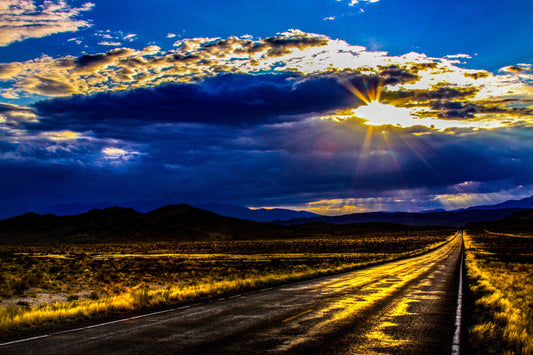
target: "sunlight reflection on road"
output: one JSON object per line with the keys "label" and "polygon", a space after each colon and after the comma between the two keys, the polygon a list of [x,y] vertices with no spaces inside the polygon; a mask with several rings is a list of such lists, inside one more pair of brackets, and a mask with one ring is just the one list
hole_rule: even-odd
{"label": "sunlight reflection on road", "polygon": [[[439,249],[422,256],[372,268],[358,273],[357,277],[328,284],[322,291],[334,293],[343,290],[344,296],[340,299],[333,296],[331,301],[324,303],[322,307],[313,312],[309,312],[294,320],[300,323],[308,322],[313,324],[307,333],[295,339],[291,339],[276,350],[281,351],[287,351],[296,346],[321,338],[324,333],[331,333],[348,325],[366,322],[373,309],[385,307],[380,313],[379,321],[373,322],[358,334],[349,336],[358,338],[357,346],[349,349],[348,353],[366,354],[387,353],[387,349],[397,349],[413,341],[404,337],[394,337],[400,324],[398,320],[403,317],[419,317],[420,313],[413,311],[413,305],[426,300],[435,300],[442,296],[443,290],[432,289],[434,276],[441,272],[439,265],[460,247],[461,240],[458,236],[449,244]],[[401,297],[397,297],[403,292],[407,293]],[[410,288],[413,284],[417,285],[414,289]]]}

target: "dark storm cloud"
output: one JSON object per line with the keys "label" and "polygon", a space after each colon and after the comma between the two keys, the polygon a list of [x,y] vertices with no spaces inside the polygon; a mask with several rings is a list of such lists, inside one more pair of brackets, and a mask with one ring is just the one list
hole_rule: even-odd
{"label": "dark storm cloud", "polygon": [[32,108],[10,104],[4,103],[0,103],[0,114],[24,113],[33,113],[34,110]]}
{"label": "dark storm cloud", "polygon": [[[286,120],[283,116],[311,113],[321,113],[353,106],[358,104],[358,99],[346,89],[333,77],[317,77],[303,80],[297,76],[281,75],[247,76],[243,75],[223,75],[193,84],[169,84],[150,89],[140,89],[124,92],[102,93],[91,96],[76,96],[39,102],[33,105],[41,117],[61,125],[87,123],[88,125],[107,120],[120,119],[147,123],[166,122],[195,122],[228,125],[252,125],[269,121]],[[354,82],[359,86],[360,77],[353,77]]]}
{"label": "dark storm cloud", "polygon": [[495,184],[502,189],[527,183],[533,171],[533,160],[527,148],[533,141],[533,129],[499,129],[479,135],[466,131],[457,136],[436,132],[418,137],[410,135],[398,129],[389,129],[387,135],[388,149],[381,134],[374,136],[365,154],[363,146],[367,130],[354,122],[339,123],[328,120],[309,119],[278,125],[263,125],[250,127],[220,126],[183,123],[168,123],[146,127],[139,131],[139,127],[116,128],[131,140],[145,147],[146,159],[141,159],[127,169],[120,166],[80,164],[75,159],[92,154],[90,146],[62,154],[70,156],[71,160],[60,163],[44,161],[52,155],[30,153],[31,161],[24,160],[1,163],[6,172],[0,179],[0,194],[7,197],[0,208],[0,216],[5,216],[18,205],[21,213],[29,210],[28,205],[43,206],[52,200],[59,203],[82,201],[97,201],[166,200],[195,203],[218,201],[241,204],[267,204],[275,202],[288,205],[326,199],[381,196],[389,191],[423,189],[427,191],[445,191],[447,187],[467,181],[478,181],[482,186]]}

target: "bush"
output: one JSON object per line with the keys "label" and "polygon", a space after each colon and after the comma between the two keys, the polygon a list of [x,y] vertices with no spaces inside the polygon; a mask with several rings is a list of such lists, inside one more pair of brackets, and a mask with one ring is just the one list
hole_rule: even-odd
{"label": "bush", "polygon": [[30,286],[29,285],[28,281],[25,279],[14,280],[11,286],[14,290],[16,295],[23,295],[25,291],[29,289]]}

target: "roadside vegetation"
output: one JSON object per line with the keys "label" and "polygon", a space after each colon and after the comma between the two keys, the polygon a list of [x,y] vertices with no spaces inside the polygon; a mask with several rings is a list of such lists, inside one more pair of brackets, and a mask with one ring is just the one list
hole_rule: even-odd
{"label": "roadside vegetation", "polygon": [[453,230],[436,230],[373,234],[345,237],[284,240],[171,242],[106,244],[84,244],[41,246],[0,246],[0,332],[7,336],[13,331],[74,320],[79,320],[188,302],[209,297],[217,297],[250,290],[354,269],[391,260],[412,256],[437,247],[452,238]]}
{"label": "roadside vegetation", "polygon": [[471,315],[469,334],[470,345],[473,351],[484,354],[492,353],[533,354],[533,234],[516,234],[494,233],[484,230],[468,231],[464,234],[465,250],[465,258],[469,288],[473,303],[473,311]]}

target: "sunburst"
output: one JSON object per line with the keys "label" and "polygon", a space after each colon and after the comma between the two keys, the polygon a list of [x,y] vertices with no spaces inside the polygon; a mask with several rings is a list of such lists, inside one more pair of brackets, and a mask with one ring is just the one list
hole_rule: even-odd
{"label": "sunburst", "polygon": [[362,101],[362,105],[353,110],[353,115],[365,120],[365,124],[374,126],[391,125],[405,127],[412,126],[417,123],[416,119],[408,108],[397,107],[393,105],[381,102],[381,95],[383,88],[383,83],[381,79],[377,81],[373,84],[369,84],[367,80],[363,79],[364,91],[360,90],[347,80],[342,82],[343,86],[347,89]]}

